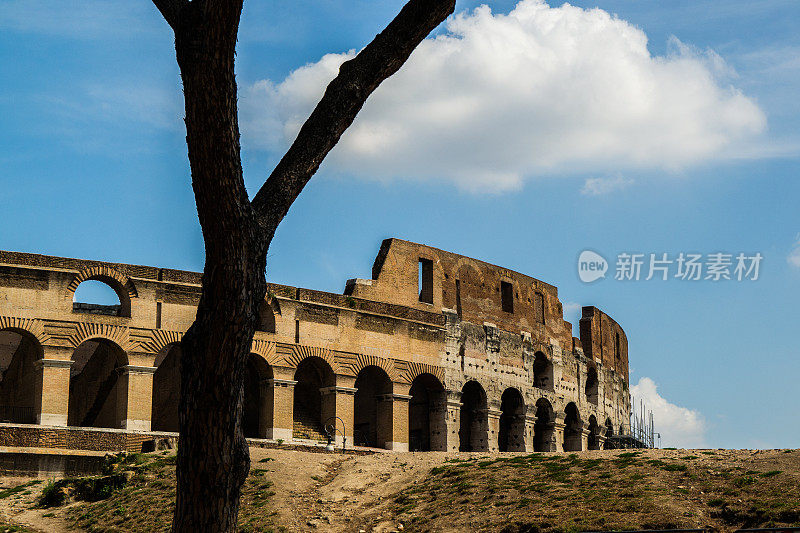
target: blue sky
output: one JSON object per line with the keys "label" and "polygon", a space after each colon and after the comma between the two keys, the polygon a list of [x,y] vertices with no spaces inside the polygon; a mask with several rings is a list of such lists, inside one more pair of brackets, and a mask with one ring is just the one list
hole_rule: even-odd
{"label": "blue sky", "polygon": [[[480,2],[457,2],[460,19],[436,31],[440,41],[427,43],[397,77],[373,96],[354,128],[302,194],[279,229],[267,260],[270,281],[339,292],[350,277],[367,277],[381,240],[395,235],[512,268],[556,285],[570,320],[577,322],[577,304],[599,306],[617,319],[628,333],[633,384],[646,377],[639,391],[654,408],[664,444],[721,447],[798,447],[800,399],[793,393],[800,370],[795,304],[800,285],[799,220],[800,120],[800,37],[796,30],[800,7],[794,0],[641,2],[637,1],[575,2],[575,9],[489,1],[490,12],[471,12]],[[0,9],[0,196],[2,249],[202,270],[203,250],[190,184],[182,120],[182,97],[170,31],[149,2],[3,0]],[[246,180],[252,194],[265,179],[304,113],[345,55],[367,43],[401,7],[402,1],[248,2],[243,14],[237,60]],[[576,261],[583,249],[597,250],[613,264],[617,253],[761,253],[764,257],[758,281],[616,281],[612,277],[586,285],[577,278]]]}

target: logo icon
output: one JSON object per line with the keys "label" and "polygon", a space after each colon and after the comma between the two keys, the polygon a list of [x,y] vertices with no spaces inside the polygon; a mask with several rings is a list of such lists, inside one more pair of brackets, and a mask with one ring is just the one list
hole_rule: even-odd
{"label": "logo icon", "polygon": [[608,269],[608,263],[602,256],[595,252],[590,250],[584,250],[580,255],[578,259],[578,274],[581,281],[585,283],[590,283],[604,277]]}

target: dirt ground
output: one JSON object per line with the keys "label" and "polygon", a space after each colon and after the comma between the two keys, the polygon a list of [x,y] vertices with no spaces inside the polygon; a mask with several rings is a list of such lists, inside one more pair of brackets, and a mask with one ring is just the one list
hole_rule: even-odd
{"label": "dirt ground", "polygon": [[[513,458],[531,457],[524,454],[422,452],[418,453],[379,453],[362,456],[253,448],[251,452],[251,469],[260,469],[271,482],[274,494],[269,503],[279,530],[335,532],[446,531],[489,530],[487,516],[497,512],[499,523],[517,519],[511,510],[488,498],[480,477],[494,472],[500,479],[501,490],[506,467],[511,484]],[[762,481],[785,496],[787,510],[800,512],[800,502],[796,487],[800,487],[800,451],[766,450],[647,450],[635,459],[640,462],[629,468],[649,468],[658,486],[665,486],[663,493],[655,489],[646,496],[655,503],[659,513],[682,517],[676,525],[700,527],[712,524],[716,501],[711,493],[725,494],[733,508],[751,495],[747,487],[730,490],[712,484],[741,479],[746,471],[756,482],[751,489],[757,494]],[[0,531],[11,525],[35,531],[59,533],[76,530],[69,512],[77,503],[54,509],[37,509],[33,505],[45,482],[37,483],[7,494],[1,491],[29,483],[30,478],[0,478]],[[470,471],[471,491],[461,492],[463,499],[433,485],[432,469],[447,473],[447,469],[460,464],[476,465]],[[574,464],[594,464],[598,458],[611,466],[622,451],[594,451],[571,455]],[[423,515],[408,522],[415,512],[398,508],[398,494],[425,494],[410,508]],[[567,454],[541,454],[551,463],[567,460]],[[681,466],[685,470],[676,472],[648,465],[668,464]],[[604,512],[585,503],[587,511],[596,515]],[[630,479],[641,479],[643,470]],[[439,489],[436,497],[426,497]],[[519,511],[530,514],[531,508]],[[569,485],[562,483],[561,492]],[[113,530],[126,530],[116,525]]]}

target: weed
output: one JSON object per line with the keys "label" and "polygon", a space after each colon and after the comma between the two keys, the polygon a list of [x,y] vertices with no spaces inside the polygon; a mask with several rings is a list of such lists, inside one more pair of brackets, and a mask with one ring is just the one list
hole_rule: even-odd
{"label": "weed", "polygon": [[41,481],[30,481],[20,485],[7,489],[0,491],[0,499],[4,499],[8,497],[22,492],[26,490],[27,488],[40,482]]}

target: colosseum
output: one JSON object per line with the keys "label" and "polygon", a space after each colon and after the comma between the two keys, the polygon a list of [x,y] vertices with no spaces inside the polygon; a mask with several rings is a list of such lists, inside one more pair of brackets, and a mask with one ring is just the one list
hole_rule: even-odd
{"label": "colosseum", "polygon": [[[261,310],[261,326],[254,339],[248,363],[243,408],[243,426],[247,438],[310,444],[325,440],[324,427],[335,419],[340,443],[405,451],[567,451],[604,448],[609,437],[626,429],[630,417],[627,340],[623,329],[610,317],[595,307],[582,307],[578,338],[572,337],[572,325],[564,320],[557,287],[522,274],[460,255],[398,239],[383,241],[368,279],[349,279],[342,295],[271,283]],[[137,449],[146,439],[177,432],[180,339],[192,322],[201,289],[199,273],[160,268],[0,251],[0,445],[76,449]],[[119,305],[97,305],[73,301],[76,289],[87,280],[103,281],[117,293]]]}

